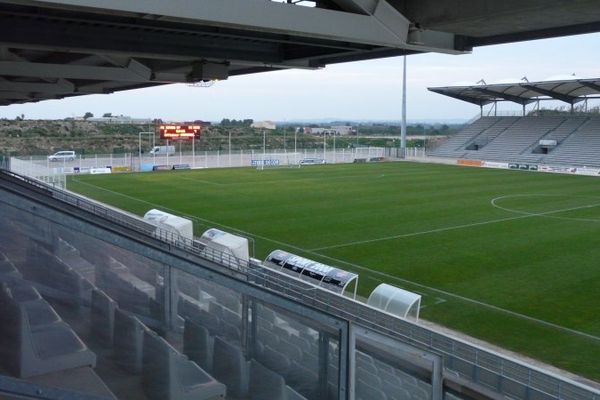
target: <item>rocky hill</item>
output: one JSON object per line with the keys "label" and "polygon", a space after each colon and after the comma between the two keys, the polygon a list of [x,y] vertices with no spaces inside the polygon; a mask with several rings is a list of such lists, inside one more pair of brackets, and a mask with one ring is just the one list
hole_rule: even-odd
{"label": "rocky hill", "polygon": [[[0,156],[45,156],[60,150],[73,150],[80,154],[104,154],[135,153],[139,152],[140,138],[139,132],[153,131],[155,126],[99,123],[79,120],[11,120],[0,120]],[[263,150],[263,135],[261,129],[254,129],[247,126],[226,126],[214,125],[204,128],[201,137],[194,142],[196,151],[228,150],[230,142],[232,149]],[[285,126],[273,131],[268,131],[266,137],[266,149],[293,149],[295,139],[298,148],[315,148],[319,149],[323,147],[323,137],[294,133],[295,127]],[[357,141],[356,136],[336,137],[336,145],[339,149],[355,146],[397,146],[399,141],[386,138],[368,138],[362,137]],[[149,151],[153,142],[148,135],[142,135],[142,151]],[[191,142],[184,142],[180,144],[183,151],[191,151]],[[421,146],[424,144],[409,140],[408,146]],[[327,147],[331,148],[333,138],[327,137]],[[158,134],[155,140],[156,145],[166,144],[158,140]]]}

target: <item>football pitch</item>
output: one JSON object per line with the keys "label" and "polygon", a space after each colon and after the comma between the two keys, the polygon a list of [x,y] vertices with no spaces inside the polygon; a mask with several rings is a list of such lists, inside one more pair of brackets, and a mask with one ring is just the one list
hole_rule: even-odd
{"label": "football pitch", "polygon": [[263,259],[271,250],[282,249],[360,274],[359,293],[366,297],[377,284],[385,282],[423,295],[421,317],[600,382],[600,178],[398,162],[394,163],[333,165],[257,170],[249,168],[200,170],[129,174],[73,176],[67,181],[69,189],[140,215],[153,208],[194,218],[197,236],[212,226],[254,237],[257,257]]}

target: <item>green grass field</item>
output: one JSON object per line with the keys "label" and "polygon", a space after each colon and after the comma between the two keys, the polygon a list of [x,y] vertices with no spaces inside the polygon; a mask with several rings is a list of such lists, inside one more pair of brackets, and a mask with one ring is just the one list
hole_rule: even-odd
{"label": "green grass field", "polygon": [[600,179],[586,177],[411,163],[333,165],[259,171],[249,168],[70,177],[69,189],[141,215],[152,207],[196,217],[196,234],[214,226],[233,232],[237,230],[256,238],[256,257],[263,258],[272,250],[279,248],[360,273],[359,292],[365,296],[381,281],[423,294],[421,317],[598,381],[600,375]]}

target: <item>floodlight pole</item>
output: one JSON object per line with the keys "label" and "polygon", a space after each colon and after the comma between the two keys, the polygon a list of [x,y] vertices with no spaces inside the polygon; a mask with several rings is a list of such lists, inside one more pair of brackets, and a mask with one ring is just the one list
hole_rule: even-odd
{"label": "floodlight pole", "polygon": [[296,128],[294,135],[294,150],[295,164],[297,164],[297,130]]}
{"label": "floodlight pole", "polygon": [[154,132],[139,132],[138,135],[138,151],[139,167],[139,171],[141,171],[142,165],[142,160],[141,143],[141,139],[142,135],[152,135],[153,143],[153,149],[154,147]]}
{"label": "floodlight pole", "polygon": [[406,79],[407,59],[404,55],[403,64],[403,70],[402,93],[402,111],[401,134],[401,140],[400,145],[401,155],[400,153],[401,158],[405,158],[406,154],[406,94]]}
{"label": "floodlight pole", "polygon": [[336,162],[336,135],[334,131],[333,138],[333,164],[337,163]]}
{"label": "floodlight pole", "polygon": [[141,149],[141,136],[143,132],[139,132],[138,143],[138,169],[141,173],[142,166]]}

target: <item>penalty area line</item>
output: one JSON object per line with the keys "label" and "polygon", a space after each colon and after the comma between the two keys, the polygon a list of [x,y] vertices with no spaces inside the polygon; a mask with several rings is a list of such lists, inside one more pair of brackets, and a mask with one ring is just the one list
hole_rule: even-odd
{"label": "penalty area line", "polygon": [[[443,227],[429,230],[389,236],[385,237],[356,241],[310,249],[310,251],[320,251],[346,247],[404,238],[424,235],[449,231],[463,229],[497,223],[535,217],[546,217],[560,219],[573,219],[554,216],[553,214],[592,208],[600,206],[600,203],[594,204],[548,211],[544,212],[536,213],[521,211],[517,211],[501,207],[496,204],[496,201],[507,196],[500,196],[489,201],[493,207],[507,212],[518,213],[518,216],[500,218],[491,220],[459,225]],[[600,222],[597,220],[593,221],[585,220],[591,222]]]}

